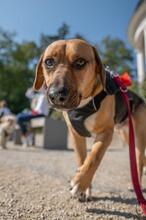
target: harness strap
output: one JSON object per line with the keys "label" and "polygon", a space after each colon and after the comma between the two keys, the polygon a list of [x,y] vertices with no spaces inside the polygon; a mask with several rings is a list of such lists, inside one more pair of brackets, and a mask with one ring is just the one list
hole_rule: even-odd
{"label": "harness strap", "polygon": [[121,93],[122,96],[126,106],[127,106],[128,113],[129,125],[129,147],[130,165],[131,175],[133,187],[137,198],[137,200],[140,206],[143,211],[143,212],[146,217],[146,201],[142,193],[142,192],[139,181],[138,176],[137,166],[136,159],[135,146],[134,131],[132,119],[131,115],[131,111],[129,102],[127,93],[127,89],[125,85],[122,82],[118,74],[114,74],[116,75],[113,75],[113,79],[117,85],[120,89]]}

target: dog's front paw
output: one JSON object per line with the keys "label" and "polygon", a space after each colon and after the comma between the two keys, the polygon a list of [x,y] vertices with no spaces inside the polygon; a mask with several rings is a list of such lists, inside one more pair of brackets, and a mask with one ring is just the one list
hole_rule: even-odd
{"label": "dog's front paw", "polygon": [[81,194],[82,193],[79,188],[79,184],[77,183],[76,183],[72,180],[70,184],[71,185],[70,192],[73,197],[78,197],[80,193]]}
{"label": "dog's front paw", "polygon": [[75,180],[72,180],[71,183],[71,188],[70,192],[73,197],[79,199],[79,201],[83,202],[87,201],[91,201],[92,200],[91,191],[91,185],[87,188],[85,190],[85,188],[81,186],[79,182],[75,182]]}

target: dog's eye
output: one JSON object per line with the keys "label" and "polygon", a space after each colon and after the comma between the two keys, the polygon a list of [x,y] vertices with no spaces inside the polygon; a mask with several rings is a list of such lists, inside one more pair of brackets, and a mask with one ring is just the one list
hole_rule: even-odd
{"label": "dog's eye", "polygon": [[53,58],[49,58],[45,60],[45,63],[48,68],[52,68],[54,65],[55,64],[55,60]]}
{"label": "dog's eye", "polygon": [[73,67],[77,69],[81,69],[86,65],[87,61],[83,58],[78,58],[78,59],[74,61],[73,66]]}

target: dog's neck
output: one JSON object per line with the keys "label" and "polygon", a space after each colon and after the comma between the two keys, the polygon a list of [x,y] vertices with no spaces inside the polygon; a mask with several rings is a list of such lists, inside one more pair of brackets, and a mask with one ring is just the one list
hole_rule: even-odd
{"label": "dog's neck", "polygon": [[93,93],[93,89],[91,95],[89,97],[82,100],[81,101],[77,108],[81,108],[87,105],[90,101],[94,99],[94,97],[98,95],[100,92],[104,90],[102,86],[98,87],[95,89],[94,87],[94,91]]}
{"label": "dog's neck", "polygon": [[87,98],[82,100],[81,101],[77,108],[82,108],[83,107],[90,102],[93,98],[92,96],[91,96]]}

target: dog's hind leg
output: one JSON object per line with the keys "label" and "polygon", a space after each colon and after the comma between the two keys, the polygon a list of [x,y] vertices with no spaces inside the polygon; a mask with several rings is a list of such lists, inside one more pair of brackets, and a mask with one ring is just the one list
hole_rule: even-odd
{"label": "dog's hind leg", "polygon": [[125,147],[125,145],[129,145],[129,135],[128,122],[126,119],[124,122],[115,126],[115,131],[117,132],[123,143],[123,147]]}
{"label": "dog's hind leg", "polygon": [[136,146],[136,153],[137,165],[139,180],[142,185],[142,177],[144,165],[145,155],[144,157],[145,147],[145,139],[144,135],[145,135],[144,133],[140,133],[139,135],[138,133],[139,137],[137,137]]}
{"label": "dog's hind leg", "polygon": [[144,173],[146,176],[146,155],[144,158]]}
{"label": "dog's hind leg", "polygon": [[134,120],[135,129],[136,143],[136,154],[137,162],[138,174],[140,183],[142,183],[142,177],[143,171],[145,160],[145,156],[146,138],[146,105],[144,104],[140,106],[139,107],[136,112],[135,112],[133,116]]}

